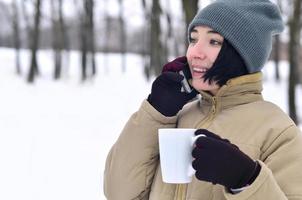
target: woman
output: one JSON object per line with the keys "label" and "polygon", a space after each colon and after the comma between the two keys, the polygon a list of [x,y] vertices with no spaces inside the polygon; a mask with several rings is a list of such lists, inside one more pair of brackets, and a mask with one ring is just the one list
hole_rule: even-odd
{"label": "woman", "polygon": [[[188,36],[190,43],[185,57],[181,57],[165,65],[162,73],[153,83],[150,95],[142,104],[138,111],[130,118],[117,141],[112,148],[107,158],[104,182],[104,189],[106,197],[111,200],[145,199],[158,200],[190,199],[199,200],[236,200],[246,199],[253,200],[266,199],[271,200],[302,199],[302,144],[301,133],[292,120],[275,105],[263,100],[261,93],[262,89],[262,79],[261,70],[267,60],[271,50],[272,36],[280,32],[284,29],[279,10],[276,5],[267,0],[218,0],[198,12],[188,28]],[[192,182],[188,184],[167,184],[162,182],[158,151],[157,129],[170,127],[189,128],[194,128],[198,129],[195,134],[204,134],[208,137],[201,137],[196,141],[192,154],[194,158],[192,165],[196,172]],[[177,73],[186,67],[187,62],[192,76],[191,84],[194,89],[190,94],[181,91],[181,82],[184,78]],[[198,92],[202,98],[194,99]]]}

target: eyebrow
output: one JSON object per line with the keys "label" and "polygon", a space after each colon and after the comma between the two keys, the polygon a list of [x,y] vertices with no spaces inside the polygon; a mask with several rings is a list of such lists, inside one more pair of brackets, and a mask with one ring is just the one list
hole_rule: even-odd
{"label": "eyebrow", "polygon": [[213,30],[209,30],[208,33],[219,34],[220,35],[220,33],[218,33],[218,32]]}
{"label": "eyebrow", "polygon": [[190,32],[198,32],[194,27],[193,30]]}

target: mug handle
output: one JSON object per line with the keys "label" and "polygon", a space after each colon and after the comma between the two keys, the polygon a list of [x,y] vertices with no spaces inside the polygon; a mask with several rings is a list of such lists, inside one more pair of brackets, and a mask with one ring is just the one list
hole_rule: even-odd
{"label": "mug handle", "polygon": [[[192,163],[190,163],[188,171],[188,176],[193,176],[195,174],[196,170],[194,168],[193,170]],[[192,141],[191,146],[193,146],[196,141],[199,137],[206,137],[206,135],[202,134],[192,137]]]}

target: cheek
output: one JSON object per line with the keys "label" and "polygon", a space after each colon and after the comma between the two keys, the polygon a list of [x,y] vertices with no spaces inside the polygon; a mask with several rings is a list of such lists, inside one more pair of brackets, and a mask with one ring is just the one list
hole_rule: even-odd
{"label": "cheek", "polygon": [[193,48],[188,47],[186,53],[187,60],[189,64],[190,64],[194,56],[194,52]]}
{"label": "cheek", "polygon": [[208,52],[208,57],[212,63],[214,63],[216,59],[217,58],[220,51],[220,49],[213,49]]}
{"label": "cheek", "polygon": [[191,58],[191,49],[192,48],[188,47],[186,53],[186,55],[187,59]]}

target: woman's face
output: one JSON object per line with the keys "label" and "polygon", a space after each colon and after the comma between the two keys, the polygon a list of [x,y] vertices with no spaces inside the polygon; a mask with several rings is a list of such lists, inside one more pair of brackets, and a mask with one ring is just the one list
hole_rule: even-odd
{"label": "woman's face", "polygon": [[213,80],[211,84],[207,81],[205,83],[203,77],[207,70],[211,68],[218,55],[223,43],[224,38],[220,34],[216,32],[212,29],[206,26],[195,26],[190,34],[190,43],[186,55],[192,76],[192,86],[197,90],[209,91],[211,93],[215,95],[219,88],[219,86]]}

